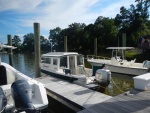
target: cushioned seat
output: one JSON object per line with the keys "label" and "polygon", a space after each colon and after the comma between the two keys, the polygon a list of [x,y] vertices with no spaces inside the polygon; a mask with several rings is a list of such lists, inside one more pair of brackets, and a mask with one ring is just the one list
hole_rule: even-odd
{"label": "cushioned seat", "polygon": [[6,85],[7,83],[7,79],[6,70],[5,66],[1,65],[0,66],[0,85]]}

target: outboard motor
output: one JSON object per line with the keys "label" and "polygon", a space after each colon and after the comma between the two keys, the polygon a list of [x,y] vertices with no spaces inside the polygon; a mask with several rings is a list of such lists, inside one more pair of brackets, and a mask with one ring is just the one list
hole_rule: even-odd
{"label": "outboard motor", "polygon": [[143,62],[143,67],[148,68],[150,68],[150,61],[147,60]]}
{"label": "outboard motor", "polygon": [[109,85],[111,78],[111,74],[110,70],[102,69],[98,69],[95,74],[95,81],[101,86],[105,87]]}
{"label": "outboard motor", "polygon": [[11,88],[12,98],[13,96],[15,106],[17,111],[20,112],[25,111],[27,113],[34,113],[36,112],[33,105],[32,104],[32,91],[31,87],[27,81],[25,80],[19,80],[15,81],[12,85]]}
{"label": "outboard motor", "polygon": [[7,104],[7,99],[4,93],[2,88],[0,86],[0,113],[4,113],[5,111],[5,107]]}

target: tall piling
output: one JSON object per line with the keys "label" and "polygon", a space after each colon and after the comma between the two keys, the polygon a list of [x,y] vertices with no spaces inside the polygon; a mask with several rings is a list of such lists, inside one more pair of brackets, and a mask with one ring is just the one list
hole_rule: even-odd
{"label": "tall piling", "polygon": [[[122,47],[126,47],[126,33],[123,33],[122,36]],[[123,52],[124,56],[125,59],[126,57],[125,51],[124,50],[124,54]]]}
{"label": "tall piling", "polygon": [[67,43],[67,36],[65,36],[64,39],[64,52],[68,52]]}
{"label": "tall piling", "polygon": [[122,36],[122,47],[126,47],[126,33],[123,33]]}
{"label": "tall piling", "polygon": [[34,23],[34,47],[35,61],[35,75],[36,79],[38,77],[40,77],[40,55],[41,57],[40,53],[41,55],[40,44],[40,24],[38,23]]}
{"label": "tall piling", "polygon": [[[10,48],[8,49],[9,57],[9,63],[12,67],[13,65],[13,56],[12,49]],[[11,35],[7,35],[8,41],[8,45],[11,46],[12,46],[12,39]]]}
{"label": "tall piling", "polygon": [[94,38],[94,55],[97,56],[97,38]]}

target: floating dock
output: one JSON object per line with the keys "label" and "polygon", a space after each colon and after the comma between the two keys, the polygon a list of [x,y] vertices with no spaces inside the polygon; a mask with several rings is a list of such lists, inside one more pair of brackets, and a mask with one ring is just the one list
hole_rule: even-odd
{"label": "floating dock", "polygon": [[[47,76],[45,77],[36,78],[36,80],[43,83],[44,84],[48,95],[73,111],[73,112],[70,113],[101,113],[99,112],[106,113],[150,113],[150,90],[148,89],[143,91],[141,90],[134,89],[114,97],[109,96],[95,91],[78,85],[76,84],[67,82],[57,78],[49,77],[51,76]],[[61,110],[63,111],[61,112],[69,113],[71,112],[66,112],[66,108],[65,108]],[[59,106],[56,105],[57,109],[58,109]]]}
{"label": "floating dock", "polygon": [[[82,86],[80,86],[76,84],[67,82],[57,78],[49,77],[51,76],[48,76],[44,77],[36,78],[36,80],[44,84],[45,84],[46,92],[47,90],[47,95],[58,101],[64,105],[71,109],[75,112],[78,112],[84,109],[86,109],[96,104],[98,104],[107,100],[111,98],[113,98],[112,97],[98,92]],[[64,110],[63,112],[65,112]]]}
{"label": "floating dock", "polygon": [[142,91],[134,89],[129,92],[122,94],[121,94],[110,99],[105,101],[106,102],[99,103],[94,105],[94,106],[87,108],[84,110],[77,112],[80,113],[132,113],[130,112],[135,113],[150,113],[150,90],[144,91]]}

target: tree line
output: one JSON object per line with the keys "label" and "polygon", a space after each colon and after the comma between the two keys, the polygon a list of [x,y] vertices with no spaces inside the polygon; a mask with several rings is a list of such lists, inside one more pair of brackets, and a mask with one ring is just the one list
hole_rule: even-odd
{"label": "tree line", "polygon": [[[102,52],[105,51],[106,47],[113,46],[122,46],[122,33],[126,33],[126,46],[132,46],[137,47],[139,38],[142,36],[148,36],[149,39],[150,31],[150,25],[149,14],[150,0],[135,0],[135,5],[131,4],[129,8],[128,9],[123,6],[120,9],[120,13],[116,15],[116,17],[115,18],[111,18],[99,16],[95,21],[93,24],[86,25],[85,23],[73,23],[69,25],[68,24],[68,28],[62,29],[59,27],[53,28],[55,29],[50,29],[48,39],[43,36],[39,37],[41,38],[41,50],[44,51],[51,51],[51,47],[52,47],[52,51],[57,51],[59,52],[64,51],[64,37],[67,37],[68,47],[68,51],[73,51],[80,52],[84,54],[88,53],[93,53],[94,49],[94,38],[97,38],[97,44],[98,52]],[[29,33],[23,36],[23,42],[21,43],[19,36],[15,35],[12,40],[12,44],[17,47],[16,52],[22,52],[20,51],[29,52],[34,52],[34,35],[33,33]]]}

